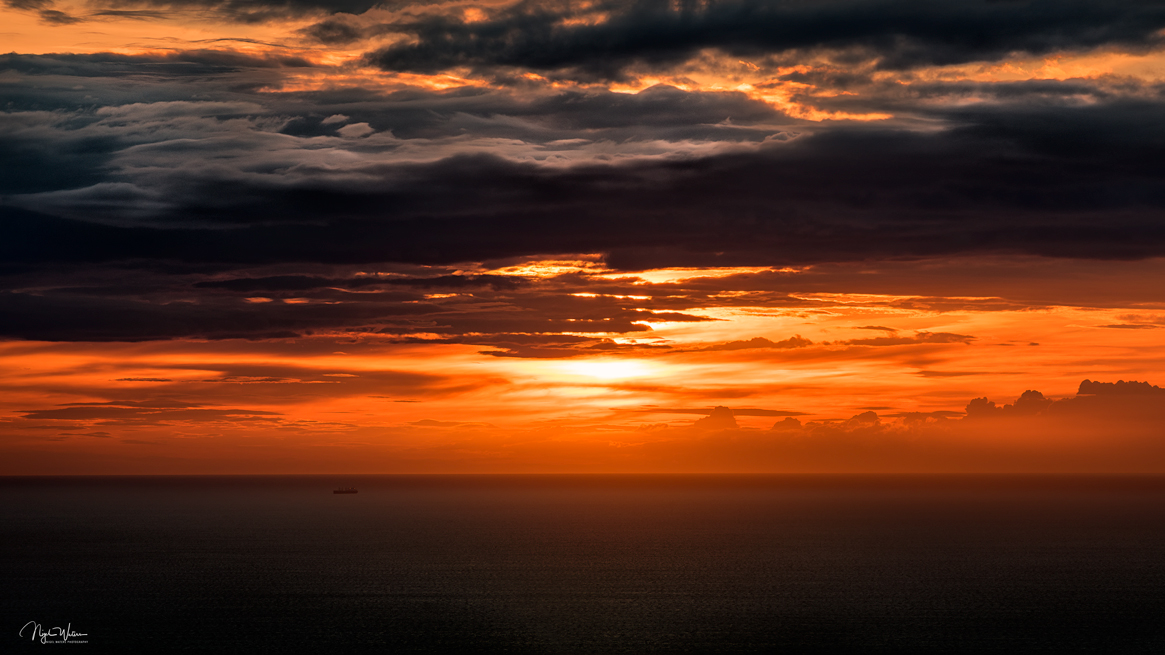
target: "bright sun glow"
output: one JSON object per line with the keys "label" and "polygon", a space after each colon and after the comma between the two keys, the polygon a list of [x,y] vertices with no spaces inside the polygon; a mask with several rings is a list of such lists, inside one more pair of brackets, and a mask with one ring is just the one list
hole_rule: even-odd
{"label": "bright sun glow", "polygon": [[640,361],[630,360],[589,360],[585,361],[566,362],[561,365],[562,369],[572,374],[581,375],[607,380],[641,377],[652,373],[652,369]]}

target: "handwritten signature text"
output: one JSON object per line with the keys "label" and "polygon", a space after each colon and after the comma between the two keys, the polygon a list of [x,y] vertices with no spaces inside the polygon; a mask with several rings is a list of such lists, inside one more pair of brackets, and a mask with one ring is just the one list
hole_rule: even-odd
{"label": "handwritten signature text", "polygon": [[[25,631],[31,627],[31,640],[38,641],[43,644],[50,643],[62,643],[67,642],[71,639],[78,641],[74,638],[87,636],[87,633],[82,633],[74,632],[71,628],[71,623],[64,627],[51,627],[46,630],[42,625],[34,621],[29,621],[20,629],[19,636],[23,637]],[[86,643],[83,640],[78,643]]]}

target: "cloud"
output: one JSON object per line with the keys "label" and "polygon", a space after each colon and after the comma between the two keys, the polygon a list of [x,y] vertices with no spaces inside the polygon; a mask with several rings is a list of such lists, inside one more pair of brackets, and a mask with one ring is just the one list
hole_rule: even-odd
{"label": "cloud", "polygon": [[[95,5],[115,8],[138,7],[149,7],[172,11],[198,11],[208,13],[226,20],[247,24],[256,24],[274,21],[281,21],[305,16],[340,13],[361,14],[379,4],[368,0],[102,0]],[[394,2],[398,5],[421,4],[425,2]]]}
{"label": "cloud", "polygon": [[[604,252],[613,266],[629,269],[675,265],[783,265],[982,253],[1121,259],[1162,255],[1165,241],[1153,217],[1164,201],[1155,167],[1162,148],[1160,101],[1137,90],[1084,104],[1038,102],[1014,94],[1002,102],[959,107],[910,104],[941,129],[923,131],[893,120],[881,126],[808,125],[741,93],[686,91],[661,85],[635,94],[579,89],[409,91],[386,95],[357,89],[323,93],[271,94],[237,91],[277,84],[285,61],[230,53],[185,52],[171,57],[103,55],[4,56],[4,65],[22,75],[6,87],[15,109],[7,115],[0,164],[8,172],[5,205],[124,227],[233,227],[241,248],[207,242],[205,257],[323,261],[413,261],[438,264],[547,253]],[[1100,83],[1047,81],[1043,86],[1077,94]],[[145,66],[156,72],[151,85],[134,86],[134,73]],[[420,243],[418,248],[371,249],[366,242]],[[196,76],[206,101],[190,102],[190,77]],[[222,235],[197,234],[204,243]],[[57,111],[22,111],[34,105]],[[881,102],[862,94],[855,102]],[[150,257],[145,246],[131,256]],[[764,141],[779,132],[786,141]]]}
{"label": "cloud", "polygon": [[53,0],[5,0],[4,4],[8,7],[19,10],[40,10],[49,7],[53,5]]}
{"label": "cloud", "polygon": [[775,431],[795,430],[799,430],[803,427],[801,421],[795,418],[787,417],[773,424],[771,429]]}
{"label": "cloud", "polygon": [[925,0],[828,0],[810,3],[776,3],[748,0],[672,4],[639,0],[580,5],[555,2],[517,3],[494,10],[483,20],[468,21],[458,13],[430,14],[396,21],[388,28],[411,37],[369,55],[369,61],[385,69],[432,73],[458,68],[485,71],[500,69],[532,70],[580,79],[622,79],[630,68],[655,69],[680,65],[707,50],[717,50],[733,58],[760,59],[794,53],[827,52],[840,61],[873,61],[883,70],[1000,59],[1018,52],[1038,54],[1112,46],[1138,48],[1157,43],[1159,30],[1165,25],[1165,12],[1154,2],[1105,3],[1098,0],[1067,3],[1036,0],[1020,2],[929,2]]}
{"label": "cloud", "polygon": [[924,370],[917,373],[919,376],[927,378],[937,378],[960,377],[985,374],[985,372],[963,371],[944,371]]}
{"label": "cloud", "polygon": [[[0,336],[43,340],[132,341],[184,338],[215,339],[291,339],[313,334],[336,338],[369,334],[403,343],[473,344],[498,357],[550,358],[638,352],[687,352],[703,346],[715,352],[770,353],[784,357],[818,357],[842,351],[798,336],[777,340],[758,337],[740,341],[686,346],[650,341],[654,322],[700,323],[721,315],[707,310],[764,306],[781,312],[842,308],[850,300],[807,294],[800,290],[844,291],[850,288],[849,268],[816,267],[796,274],[769,270],[651,284],[631,274],[569,272],[550,276],[506,271],[510,260],[484,266],[374,265],[288,263],[275,256],[258,266],[244,262],[256,252],[239,250],[252,244],[240,234],[248,229],[223,230],[119,228],[13,212],[0,229],[23,238],[23,248],[0,241],[8,272],[0,277]],[[884,270],[863,263],[862,291],[895,294],[914,290],[917,269],[932,283],[942,279],[962,284],[968,271],[992,270],[994,265],[967,261],[914,263],[918,269],[890,263]],[[899,311],[1009,311],[1028,307],[1029,297],[1021,293],[1018,301],[933,298],[865,298],[863,305]],[[830,343],[834,346],[861,347],[964,344],[973,336],[936,330]],[[1003,267],[1007,275],[1072,276],[1082,264],[1067,263],[1046,269]],[[1136,279],[1153,279],[1159,262],[1124,268],[1122,263],[1104,267],[1118,281],[1133,271]],[[293,246],[295,227],[269,230],[271,239]],[[938,365],[913,365],[924,376],[951,375]],[[994,277],[978,280],[984,290],[997,291]],[[1134,301],[1144,297],[1125,284],[1120,287]],[[211,261],[235,252],[241,261]]]}
{"label": "cloud", "polygon": [[463,428],[470,427],[489,428],[494,426],[488,423],[474,422],[443,421],[431,419],[424,419],[417,421],[406,423],[411,426],[424,427],[451,428]]}
{"label": "cloud", "polygon": [[[279,339],[322,333],[436,338],[435,343],[473,343],[494,356],[547,358],[648,350],[646,343],[616,343],[610,335],[643,335],[653,322],[711,320],[702,307],[825,307],[828,301],[805,293],[864,291],[899,295],[884,306],[932,311],[968,308],[991,311],[1043,304],[1122,305],[1157,299],[1161,290],[1099,277],[1118,269],[1139,280],[1155,280],[1154,257],[1165,255],[1162,101],[1152,85],[1106,78],[1021,83],[945,82],[871,72],[909,54],[921,63],[945,56],[939,48],[911,54],[972,13],[970,25],[1000,24],[1024,7],[1052,23],[1021,17],[1013,33],[990,32],[982,47],[956,39],[952,57],[990,57],[995,48],[1123,47],[1149,43],[1156,6],[1077,3],[1054,16],[1049,4],[900,4],[898,18],[880,17],[835,38],[842,4],[766,5],[721,2],[688,14],[694,32],[672,42],[675,13],[634,2],[592,22],[553,23],[552,37],[621,31],[668,36],[657,58],[647,46],[591,64],[562,49],[563,67],[595,71],[678,61],[709,47],[741,16],[786,16],[820,28],[800,46],[744,41],[740,47],[865,51],[868,62],[846,79],[828,66],[808,66],[802,82],[857,89],[812,100],[849,111],[893,110],[897,117],[873,124],[793,118],[756,95],[663,85],[628,94],[590,86],[467,86],[437,90],[405,84],[272,93],[297,70],[323,76],[336,71],[295,57],[206,50],[144,55],[0,55],[6,104],[0,129],[0,336],[56,340]],[[769,266],[773,271],[679,284],[642,284],[582,275],[553,278],[482,273],[488,262],[569,254],[592,254],[610,270],[633,272],[654,267]],[[487,36],[483,53],[500,44],[481,29],[575,11],[551,4],[507,8],[460,28]],[[967,343],[972,336],[943,332],[905,334],[871,324],[885,336],[834,343],[856,346]],[[237,12],[248,21],[264,12],[360,12],[355,4],[185,4]],[[812,344],[800,336],[774,342],[762,337],[710,346],[711,350],[792,349]],[[443,7],[416,7],[408,21],[450,20]],[[892,44],[880,35],[902,32],[910,38]],[[922,376],[951,376],[962,371],[922,370]],[[573,293],[611,295],[586,301]],[[1096,30],[1083,35],[1083,15]]]}
{"label": "cloud", "polygon": [[210,422],[223,421],[235,423],[240,422],[269,421],[281,414],[274,412],[249,409],[228,409],[197,407],[168,408],[121,406],[117,404],[107,404],[100,406],[75,406],[52,409],[34,410],[22,412],[25,420],[81,421],[103,426],[140,424],[145,425],[156,425],[174,422]]}
{"label": "cloud", "polygon": [[1078,395],[1111,396],[1165,396],[1165,390],[1147,382],[1127,381],[1119,380],[1115,383],[1094,381],[1086,379],[1079,384]]}
{"label": "cloud", "polygon": [[709,351],[730,351],[752,349],[790,349],[811,346],[813,342],[798,335],[776,342],[763,337],[756,337],[749,340],[735,341],[711,346],[705,349]]}
{"label": "cloud", "polygon": [[67,25],[81,22],[85,20],[58,10],[46,9],[39,12],[42,21],[54,25]]}
{"label": "cloud", "polygon": [[973,399],[966,407],[966,421],[1002,419],[1016,417],[1041,417],[1049,419],[1087,419],[1100,420],[1118,424],[1128,419],[1141,420],[1152,417],[1165,418],[1165,390],[1149,383],[1133,381],[1097,382],[1085,379],[1081,383],[1076,396],[1057,400],[1046,398],[1039,391],[1027,390],[1012,404],[999,406],[985,397]]}
{"label": "cloud", "polygon": [[85,20],[55,8],[55,0],[5,0],[4,5],[10,8],[22,11],[34,11],[39,14],[41,21],[50,25],[69,25]]}
{"label": "cloud", "polygon": [[51,295],[0,292],[0,312],[6,316],[0,320],[0,334],[11,337],[46,340],[129,341],[191,337],[218,339],[241,338],[291,338],[316,329],[377,324],[393,316],[406,317],[430,313],[436,308],[422,304],[354,304],[349,306],[317,304],[271,304],[258,311],[242,302],[145,302],[134,299],[95,298],[91,296],[65,293]]}
{"label": "cloud", "polygon": [[366,122],[349,124],[337,129],[337,133],[346,138],[358,138],[367,137],[376,131]]}
{"label": "cloud", "polygon": [[734,429],[738,427],[733,411],[729,407],[719,406],[712,409],[707,417],[699,419],[694,423],[693,427],[700,430],[715,430]]}
{"label": "cloud", "polygon": [[[990,416],[958,418],[952,411],[879,413],[866,409],[846,419],[807,421],[786,416],[767,430],[739,427],[736,419],[741,415],[772,416],[766,412],[721,406],[710,408],[636,408],[700,416],[692,425],[618,425],[607,423],[514,425],[499,429],[488,424],[453,420],[419,419],[385,429],[337,423],[301,425],[276,413],[260,414],[225,405],[159,400],[80,403],[19,412],[28,417],[8,421],[6,429],[34,433],[41,427],[63,439],[75,436],[122,437],[114,432],[94,431],[91,424],[139,429],[132,437],[155,442],[177,458],[206,447],[207,441],[171,438],[177,427],[240,431],[257,422],[280,427],[279,441],[289,433],[340,432],[368,439],[341,444],[352,462],[401,458],[422,470],[489,471],[499,466],[534,471],[716,472],[925,473],[1067,473],[1159,473],[1165,445],[1158,430],[1162,417],[1161,388],[1141,382],[1106,383],[1088,382],[1081,386],[1094,392],[1054,401],[1031,389],[1005,409],[996,408]],[[313,463],[340,444],[331,441],[327,450],[312,447]],[[73,444],[85,443],[105,446],[104,440],[72,440]],[[248,444],[273,443],[251,434]],[[463,458],[467,448],[476,454],[471,460]],[[29,435],[25,443],[40,441]]]}
{"label": "cloud", "polygon": [[[637,454],[719,471],[926,471],[1001,472],[1158,471],[1165,444],[1157,427],[1165,416],[1165,407],[1158,398],[1165,390],[1140,382],[1096,383],[1087,381],[1081,386],[1097,393],[1058,400],[1047,399],[1039,391],[1028,390],[1013,403],[999,407],[982,397],[971,402],[964,419],[952,411],[896,413],[889,422],[873,411],[865,411],[845,420],[803,422],[791,417],[776,422],[770,430],[759,432],[724,427],[712,437],[676,429],[658,433],[662,438],[621,453],[625,458]],[[720,416],[730,416],[731,408],[716,408]]]}
{"label": "cloud", "polygon": [[[199,227],[194,235],[171,233],[179,243],[191,236],[205,244],[200,256],[256,263],[288,258],[337,262],[397,261],[442,264],[543,253],[604,252],[611,266],[633,270],[661,266],[780,265],[980,253],[1005,253],[1063,257],[1134,258],[1165,254],[1165,236],[1153,218],[1165,199],[1152,172],[1161,141],[1147,114],[1132,112],[1123,126],[1107,125],[1101,109],[1089,106],[1066,113],[1097,113],[1089,139],[1099,143],[1066,148],[1052,143],[1079,134],[1076,123],[1050,113],[1045,118],[1065,131],[1012,124],[1008,116],[983,117],[983,124],[929,135],[897,130],[830,130],[778,145],[672,161],[633,157],[621,164],[586,161],[566,168],[507,158],[504,146],[488,154],[453,154],[434,147],[435,161],[409,162],[396,151],[421,145],[393,139],[369,142],[372,152],[351,152],[357,141],[336,137],[332,144],[267,131],[259,117],[232,119],[176,117],[157,127],[173,131],[172,139],[113,148],[104,153],[61,156],[71,178],[101,179],[93,164],[117,171],[115,178],[79,187],[10,195],[7,203],[60,216],[98,220],[122,227]],[[36,130],[44,152],[52,154],[75,136],[48,126]],[[97,257],[143,242],[128,232],[119,249],[92,246]],[[1120,143],[1139,126],[1146,127],[1140,145]],[[239,228],[229,236],[201,229],[215,225]],[[170,235],[142,232],[154,246]],[[376,121],[359,121],[340,129],[376,127]],[[184,256],[176,252],[149,248],[160,256]],[[119,127],[101,124],[113,139]],[[359,143],[382,138],[379,133],[366,135]]]}
{"label": "cloud", "polygon": [[[707,408],[702,409],[692,408],[657,407],[646,407],[632,411],[639,413],[664,414],[693,414],[707,416],[715,414],[724,415],[724,407]],[[744,407],[746,408],[729,408],[733,416],[754,416],[781,417],[802,416],[804,412],[776,410]]]}
{"label": "cloud", "polygon": [[880,347],[927,343],[936,343],[940,344],[955,343],[968,344],[977,338],[973,336],[952,333],[919,331],[914,336],[908,337],[891,336],[849,340],[837,343],[855,346],[869,346]]}
{"label": "cloud", "polygon": [[329,18],[329,19],[302,29],[301,33],[321,43],[329,45],[345,45],[360,40],[364,35],[364,31],[358,27],[338,18]]}
{"label": "cloud", "polygon": [[968,419],[977,419],[987,417],[1029,416],[1038,414],[1046,410],[1054,404],[1053,400],[1045,398],[1042,393],[1034,390],[1027,390],[1014,403],[998,407],[991,401],[984,397],[973,399],[966,407],[966,415]]}

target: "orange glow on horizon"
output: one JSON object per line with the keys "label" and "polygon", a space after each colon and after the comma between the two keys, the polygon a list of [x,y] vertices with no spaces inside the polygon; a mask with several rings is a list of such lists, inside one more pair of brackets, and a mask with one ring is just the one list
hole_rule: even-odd
{"label": "orange glow on horizon", "polygon": [[[1081,379],[1140,379],[1158,383],[1165,356],[1144,357],[1159,340],[1155,330],[1115,330],[1101,326],[1119,323],[1129,311],[1052,307],[1036,311],[935,311],[902,306],[907,298],[872,294],[798,294],[808,305],[776,311],[768,306],[687,310],[719,321],[652,323],[654,330],[620,341],[654,346],[629,355],[532,359],[497,357],[478,346],[431,343],[399,344],[370,333],[345,343],[329,337],[261,344],[234,341],[109,344],[1,343],[0,356],[5,360],[3,421],[18,450],[65,442],[78,452],[111,452],[164,436],[201,443],[200,457],[224,457],[241,443],[278,440],[297,451],[323,447],[370,448],[386,454],[371,470],[430,470],[453,464],[403,464],[419,457],[427,462],[450,443],[473,443],[474,452],[494,454],[472,466],[485,466],[512,449],[513,440],[542,443],[543,455],[505,456],[507,470],[546,467],[556,449],[608,442],[615,434],[639,434],[633,442],[664,444],[685,440],[700,414],[669,413],[676,407],[686,412],[718,405],[747,409],[736,418],[741,429],[766,432],[787,411],[802,421],[844,421],[873,407],[885,425],[898,425],[905,413],[945,411],[957,417],[970,398],[988,395],[1002,405],[1030,388],[1054,398],[1071,397]],[[679,470],[701,470],[698,460],[678,460]],[[673,430],[640,431],[648,423]],[[750,348],[744,342],[760,337],[768,340]],[[707,276],[741,274],[706,270]],[[136,399],[127,406],[115,398]]]}

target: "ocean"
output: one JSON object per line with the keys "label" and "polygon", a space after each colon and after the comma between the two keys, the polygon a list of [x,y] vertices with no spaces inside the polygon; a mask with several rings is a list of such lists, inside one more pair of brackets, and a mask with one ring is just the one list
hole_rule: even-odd
{"label": "ocean", "polygon": [[[0,614],[6,653],[67,647],[71,652],[405,653],[410,652],[520,653],[1083,652],[1165,652],[1165,479],[1137,478],[453,475],[322,476],[0,478]],[[68,644],[38,643],[28,622],[75,631]],[[332,494],[341,485],[358,487],[356,495]]]}

